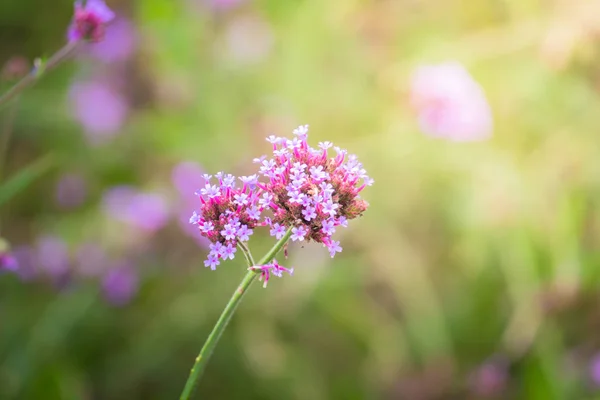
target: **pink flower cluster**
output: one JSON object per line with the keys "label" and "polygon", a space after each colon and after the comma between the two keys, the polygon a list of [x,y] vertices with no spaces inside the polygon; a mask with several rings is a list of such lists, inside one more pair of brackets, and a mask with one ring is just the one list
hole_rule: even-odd
{"label": "pink flower cluster", "polygon": [[492,117],[491,110],[481,86],[475,81],[463,66],[455,62],[447,62],[436,65],[427,65],[417,68],[412,77],[410,91],[411,104],[417,113],[421,129],[431,136],[444,138],[456,141],[467,141],[482,140],[488,138],[492,132]]}
{"label": "pink flower cluster", "polygon": [[[238,241],[247,241],[255,226],[269,226],[271,235],[279,240],[284,238],[289,231],[291,241],[314,241],[322,244],[329,250],[331,257],[342,250],[340,242],[331,238],[338,228],[347,226],[348,221],[362,215],[369,204],[358,195],[364,188],[374,183],[355,155],[349,155],[346,150],[335,147],[329,142],[319,143],[319,148],[312,148],[307,144],[308,124],[294,130],[292,139],[273,136],[266,138],[273,146],[273,158],[264,156],[254,160],[259,166],[258,175],[240,178],[244,186],[240,189],[235,188],[235,178],[231,175],[218,174],[219,185],[210,185],[210,176],[206,176],[206,186],[198,193],[201,203],[201,211],[193,213],[189,223],[197,225],[200,232],[212,242],[205,266],[215,269],[222,259],[233,259]],[[280,277],[282,271],[293,273],[275,262],[269,264],[251,267],[255,271],[260,272],[266,286],[271,273]],[[271,215],[262,219],[263,211],[269,211]],[[266,179],[258,180],[258,176]]]}
{"label": "pink flower cluster", "polygon": [[103,0],[87,0],[84,6],[81,1],[76,1],[74,7],[74,17],[68,32],[68,40],[71,42],[82,40],[89,40],[93,42],[98,42],[103,39],[105,31],[105,25],[110,22],[115,18],[114,12],[107,6]]}
{"label": "pink flower cluster", "polygon": [[266,208],[272,210],[273,216],[265,221],[271,228],[270,233],[278,239],[292,226],[292,241],[315,241],[327,247],[332,257],[342,250],[339,241],[332,240],[332,236],[339,226],[346,227],[348,221],[361,215],[368,208],[368,203],[360,198],[359,193],[373,182],[355,155],[348,155],[346,150],[334,146],[334,156],[329,155],[333,144],[329,142],[321,142],[318,149],[310,147],[307,142],[308,124],[295,129],[293,139],[271,136],[267,139],[273,146],[273,157],[269,159],[263,158],[254,160],[260,164],[259,174],[267,178],[267,182],[257,184],[263,191],[260,203]]}
{"label": "pink flower cluster", "polygon": [[219,184],[211,184],[211,175],[204,175],[205,185],[200,191],[196,193],[200,200],[201,206],[199,212],[194,211],[189,223],[197,225],[202,235],[210,240],[210,252],[204,265],[214,270],[220,263],[220,259],[231,259],[235,258],[236,247],[239,241],[247,242],[261,219],[262,208],[258,204],[258,194],[254,189],[257,179],[256,175],[238,178],[242,181],[242,188],[236,188],[236,179],[233,175],[221,173],[215,175]]}

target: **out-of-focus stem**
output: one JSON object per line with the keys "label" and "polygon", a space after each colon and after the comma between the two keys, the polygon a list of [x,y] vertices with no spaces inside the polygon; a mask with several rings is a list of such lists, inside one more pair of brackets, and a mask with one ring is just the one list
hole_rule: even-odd
{"label": "out-of-focus stem", "polygon": [[19,81],[0,97],[0,108],[4,106],[20,94],[24,90],[33,84],[48,71],[54,68],[70,57],[77,48],[81,42],[76,41],[74,42],[69,42],[41,65],[37,65],[33,70]]}
{"label": "out-of-focus stem", "polygon": [[8,151],[10,143],[10,139],[12,135],[14,122],[17,112],[18,106],[18,102],[7,109],[4,117],[4,121],[2,125],[2,131],[0,131],[0,181],[1,181],[5,166],[5,157]]}

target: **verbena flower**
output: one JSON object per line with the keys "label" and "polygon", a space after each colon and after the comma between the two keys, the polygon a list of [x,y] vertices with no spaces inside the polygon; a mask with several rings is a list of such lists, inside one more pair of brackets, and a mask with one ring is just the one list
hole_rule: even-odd
{"label": "verbena flower", "polygon": [[436,65],[425,65],[417,68],[412,77],[410,88],[410,97],[411,103],[418,116],[420,127],[428,135],[459,141],[483,140],[489,137],[492,131],[492,117],[491,110],[481,87],[461,64],[454,62],[447,62]]}
{"label": "verbena flower", "polygon": [[239,178],[242,187],[237,187],[236,177],[221,172],[215,175],[217,181],[214,185],[211,175],[205,175],[205,186],[196,193],[201,203],[200,209],[194,212],[190,218],[189,222],[197,227],[202,235],[211,241],[210,251],[204,265],[214,270],[219,265],[221,260],[234,258],[237,248],[238,241],[246,242],[252,234],[255,227],[259,225],[261,214],[263,208],[259,205],[259,194],[256,189],[256,176],[244,177]]}
{"label": "verbena flower", "polygon": [[105,299],[110,303],[116,306],[121,306],[125,305],[131,301],[133,297],[137,294],[139,282],[138,276],[135,270],[125,261],[121,261],[113,265],[104,277],[102,281],[102,289]]}
{"label": "verbena flower", "polygon": [[88,40],[94,42],[98,42],[103,39],[105,31],[105,25],[113,20],[115,16],[114,12],[107,6],[103,0],[86,0],[85,5],[79,0],[74,3],[74,14],[73,19],[68,31],[68,40],[71,42],[82,40]]}
{"label": "verbena flower", "polygon": [[90,43],[86,49],[86,53],[106,64],[113,64],[126,61],[131,57],[136,47],[138,38],[133,24],[127,19],[120,17],[113,20],[106,28],[104,37],[102,41],[95,43]]}
{"label": "verbena flower", "polygon": [[283,271],[293,276],[294,268],[289,269],[282,266],[276,261],[278,260],[274,260],[269,264],[258,266],[253,266],[248,269],[260,273],[259,281],[263,281],[263,287],[267,288],[266,287],[271,275],[273,275],[281,278]]}
{"label": "verbena flower", "polygon": [[122,127],[126,122],[130,109],[130,105],[126,99],[109,78],[106,77],[102,78],[96,78],[86,81],[79,81],[74,83],[69,90],[70,110],[73,116],[82,126],[89,142],[95,145],[105,143],[112,139],[120,133]]}
{"label": "verbena flower", "polygon": [[59,280],[68,274],[70,269],[70,259],[68,245],[63,239],[57,236],[44,236],[39,238],[36,247],[37,265],[41,272],[57,280]]}
{"label": "verbena flower", "polygon": [[469,385],[472,392],[479,398],[488,398],[494,396],[501,396],[506,387],[509,377],[509,367],[508,362],[505,358],[496,356],[481,365],[471,373],[469,380]]}
{"label": "verbena flower", "polygon": [[347,227],[347,221],[362,215],[368,206],[367,202],[360,198],[359,193],[373,182],[355,155],[349,155],[346,150],[336,147],[331,151],[332,144],[328,142],[320,143],[318,149],[310,147],[307,142],[308,132],[308,124],[295,129],[293,139],[271,136],[266,140],[272,144],[273,158],[255,158],[256,163],[260,164],[259,173],[266,180],[257,184],[262,191],[260,204],[273,212],[273,216],[265,220],[266,225],[270,226],[270,234],[278,239],[282,237],[288,228],[292,227],[291,241],[315,241],[327,247],[332,257],[342,250],[338,241],[333,241],[332,236],[338,227]]}
{"label": "verbena flower", "polygon": [[104,211],[114,219],[125,223],[146,232],[153,233],[161,229],[168,223],[170,215],[170,210],[166,199],[161,195],[157,193],[150,193],[142,192],[130,186],[116,186],[107,190],[103,195],[103,201]]}
{"label": "verbena flower", "polygon": [[17,265],[17,269],[13,271],[24,281],[28,281],[32,280],[36,278],[38,274],[36,262],[36,251],[32,246],[22,245],[16,247],[12,250],[12,254],[15,258]]}
{"label": "verbena flower", "polygon": [[3,271],[17,272],[18,268],[18,264],[17,260],[14,256],[10,251],[10,247],[8,243],[0,237],[0,272]]}
{"label": "verbena flower", "polygon": [[18,263],[16,258],[11,254],[7,252],[7,253],[0,254],[0,271],[5,271],[16,272],[18,269]]}
{"label": "verbena flower", "polygon": [[596,353],[592,358],[589,363],[589,375],[591,379],[591,383],[596,387],[600,387],[600,353]]}
{"label": "verbena flower", "polygon": [[[9,253],[0,249],[0,271],[3,270],[13,272],[23,280],[27,281],[39,278],[48,279],[58,287],[61,287],[71,279],[71,266],[68,246],[60,237],[54,236],[43,236],[38,238],[34,246],[20,246],[16,247]],[[0,239],[0,248],[3,246],[2,239]]]}

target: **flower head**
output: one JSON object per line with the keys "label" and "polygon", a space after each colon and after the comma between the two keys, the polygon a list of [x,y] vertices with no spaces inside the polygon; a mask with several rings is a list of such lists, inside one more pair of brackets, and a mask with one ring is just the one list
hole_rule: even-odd
{"label": "flower head", "polygon": [[124,18],[115,18],[106,28],[105,35],[101,41],[96,43],[90,43],[86,50],[90,56],[107,64],[112,64],[128,60],[135,50],[137,39],[136,32],[133,24]]}
{"label": "flower head", "polygon": [[462,65],[454,62],[441,63],[443,64],[421,66],[413,73],[410,90],[411,103],[417,114],[421,128],[426,133],[432,136],[445,138],[457,141],[469,141],[486,139],[491,135],[492,125],[492,117],[490,107],[481,86],[476,82]]}
{"label": "flower head", "polygon": [[[311,147],[307,144],[308,132],[308,125],[304,125],[294,130],[292,139],[281,138],[268,140],[273,146],[273,157],[269,159],[262,159],[259,174],[266,182],[256,184],[263,191],[260,204],[271,209],[274,215],[265,222],[271,227],[270,234],[280,239],[288,228],[292,227],[291,240],[296,241],[315,241],[327,247],[332,256],[341,250],[339,242],[331,240],[331,236],[338,226],[347,226],[347,221],[360,216],[368,208],[368,203],[360,198],[359,194],[366,186],[370,186],[373,182],[355,155],[348,155],[346,150],[335,148],[336,155],[331,155],[327,152],[333,145],[329,142],[320,143],[318,150]],[[288,152],[281,152],[285,148]]]}
{"label": "flower head", "polygon": [[214,269],[220,264],[220,260],[230,259],[234,258],[238,241],[247,242],[258,224],[263,207],[259,205],[259,195],[254,186],[255,176],[240,178],[243,183],[242,188],[236,188],[236,178],[228,174],[219,173],[215,175],[217,182],[213,182],[210,176],[205,177],[206,182],[204,188],[196,193],[200,201],[200,208],[191,215],[190,223],[198,226],[201,235],[205,237],[211,242],[209,254],[204,266]]}
{"label": "flower head", "polygon": [[70,42],[82,40],[89,40],[93,42],[98,42],[103,39],[105,31],[105,25],[113,20],[115,16],[114,12],[105,4],[104,0],[87,0],[84,6],[80,0],[74,3],[74,14],[73,19],[68,31],[68,38]]}

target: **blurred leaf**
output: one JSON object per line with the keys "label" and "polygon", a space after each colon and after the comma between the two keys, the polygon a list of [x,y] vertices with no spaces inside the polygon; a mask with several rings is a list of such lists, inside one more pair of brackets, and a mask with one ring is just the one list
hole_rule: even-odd
{"label": "blurred leaf", "polygon": [[0,207],[22,191],[47,172],[55,165],[55,160],[51,154],[36,161],[23,169],[0,186]]}

